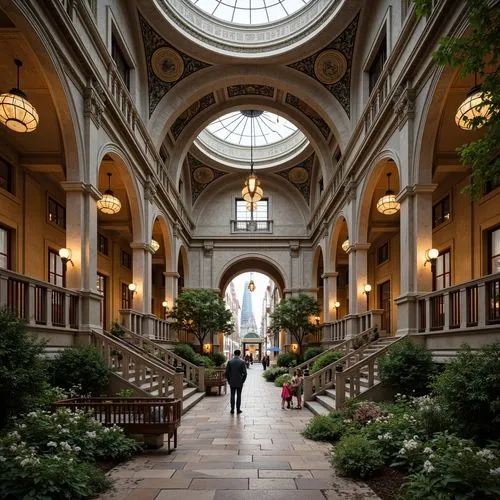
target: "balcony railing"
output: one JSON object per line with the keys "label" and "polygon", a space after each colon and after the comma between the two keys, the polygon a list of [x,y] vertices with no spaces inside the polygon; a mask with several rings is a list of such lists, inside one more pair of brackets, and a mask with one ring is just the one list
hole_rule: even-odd
{"label": "balcony railing", "polygon": [[77,292],[53,285],[49,283],[30,278],[8,270],[0,269],[0,308],[5,307],[19,317],[27,321],[29,326],[67,328],[78,329],[79,319],[80,296]]}
{"label": "balcony railing", "polygon": [[125,328],[138,335],[146,335],[150,338],[160,342],[177,342],[177,337],[176,333],[171,326],[171,323],[154,316],[146,314],[130,309],[124,309],[119,311],[121,318],[121,323]]}
{"label": "balcony railing", "polygon": [[257,220],[251,221],[231,220],[231,233],[273,233],[273,220]]}
{"label": "balcony railing", "polygon": [[345,340],[350,322],[351,335],[355,335],[366,330],[376,327],[380,329],[383,310],[375,309],[361,313],[347,316],[331,323],[325,323],[323,326],[323,343],[329,344],[335,342],[341,342]]}
{"label": "balcony railing", "polygon": [[418,331],[424,333],[462,329],[477,329],[492,325],[500,324],[500,272],[485,277],[424,295],[419,300],[419,320]]}

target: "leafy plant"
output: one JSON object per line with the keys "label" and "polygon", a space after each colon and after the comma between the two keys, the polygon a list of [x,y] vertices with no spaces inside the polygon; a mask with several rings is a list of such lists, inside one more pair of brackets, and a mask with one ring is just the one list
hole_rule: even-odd
{"label": "leafy plant", "polygon": [[403,394],[421,395],[427,393],[431,377],[434,372],[434,367],[430,353],[426,351],[424,347],[413,343],[408,339],[404,339],[391,347],[386,355],[382,356],[379,360],[379,372],[381,381]]}
{"label": "leafy plant", "polygon": [[360,402],[354,410],[352,414],[352,418],[353,420],[362,424],[366,424],[367,422],[375,420],[383,416],[383,414],[380,409],[375,403],[371,402]]}
{"label": "leafy plant", "polygon": [[365,478],[374,475],[383,469],[385,462],[380,450],[369,440],[364,436],[360,434],[344,435],[335,446],[332,457],[332,464],[341,476],[345,476],[359,478]]}
{"label": "leafy plant", "polygon": [[467,346],[463,345],[456,357],[448,362],[444,371],[436,377],[432,385],[436,395],[437,403],[441,405],[451,420],[453,429],[459,432],[461,436],[474,438],[481,442],[500,439],[500,343],[485,346],[476,353]]}
{"label": "leafy plant", "polygon": [[282,387],[285,382],[291,383],[292,377],[288,374],[282,374],[275,379],[274,383],[276,387]]}
{"label": "leafy plant", "polygon": [[262,372],[262,376],[269,382],[274,382],[276,378],[280,376],[280,375],[287,374],[289,370],[285,367],[283,367],[273,366],[266,370],[267,371]]}
{"label": "leafy plant", "polygon": [[214,368],[215,364],[212,358],[208,356],[204,355],[196,355],[195,360],[195,364],[199,366],[199,365],[203,364],[205,367],[210,368]]}
{"label": "leafy plant", "polygon": [[317,346],[311,347],[307,348],[304,354],[304,362],[309,360],[317,356],[325,351],[326,350],[322,347]]}
{"label": "leafy plant", "polygon": [[80,346],[65,349],[52,361],[51,366],[52,375],[54,384],[64,389],[68,390],[78,387],[79,395],[87,395],[89,394],[97,396],[101,395],[107,387],[111,375],[104,359],[98,350],[92,346]]}
{"label": "leafy plant", "polygon": [[343,412],[334,412],[327,415],[318,415],[313,417],[308,423],[302,434],[307,438],[316,441],[321,441],[334,442],[339,440],[345,434],[355,433],[359,430],[359,426],[353,421],[345,416]]}
{"label": "leafy plant", "polygon": [[[456,36],[446,36],[440,39],[438,50],[432,55],[438,65],[460,68],[460,77],[464,78],[468,75],[477,74],[481,83],[483,100],[488,109],[488,117],[475,117],[469,122],[473,131],[484,125],[484,135],[458,148],[462,164],[472,168],[469,185],[465,189],[473,198],[477,198],[485,192],[488,183],[497,184],[500,180],[500,157],[498,153],[498,144],[500,144],[500,71],[500,32],[498,28],[500,21],[500,9],[498,5],[484,0],[466,0],[467,7],[468,29]],[[433,6],[433,0],[415,0],[417,15],[429,15]]]}
{"label": "leafy plant", "polygon": [[293,366],[296,361],[296,356],[292,353],[286,352],[286,353],[279,354],[277,358],[276,363],[278,367],[288,367]]}
{"label": "leafy plant", "polygon": [[50,410],[53,402],[62,400],[66,399],[70,396],[67,391],[59,387],[52,386],[47,382],[43,382],[41,391],[39,395],[34,399],[33,404],[33,409]]}
{"label": "leafy plant", "polygon": [[343,354],[338,351],[328,351],[313,362],[310,368],[310,373],[312,374],[342,358]]}
{"label": "leafy plant", "polygon": [[215,366],[219,367],[223,365],[226,361],[226,357],[224,353],[220,352],[214,352],[211,357],[215,364]]}
{"label": "leafy plant", "polygon": [[174,329],[185,331],[189,334],[193,335],[198,341],[200,346],[202,346],[206,337],[210,338],[219,332],[222,332],[227,335],[232,333],[234,329],[232,321],[232,313],[227,309],[224,301],[213,289],[194,289],[184,291],[176,298],[173,309],[168,316],[174,320],[172,325]]}
{"label": "leafy plant", "polygon": [[311,321],[311,317],[316,317],[319,313],[320,309],[317,301],[309,295],[303,294],[298,295],[282,300],[271,315],[271,329],[276,330],[286,330],[298,345],[298,354],[302,355],[302,348],[306,335],[316,333],[320,327],[315,322]]}
{"label": "leafy plant", "polygon": [[0,402],[0,428],[6,424],[9,418],[18,414],[28,409],[32,403],[33,399],[40,395],[46,378],[45,364],[41,357],[44,346],[28,334],[24,322],[6,310],[2,310],[0,314]]}
{"label": "leafy plant", "polygon": [[183,343],[175,345],[173,351],[176,355],[196,365],[197,355],[192,346],[188,344]]}
{"label": "leafy plant", "polygon": [[133,389],[122,389],[116,393],[116,396],[119,397],[128,398],[133,397],[135,393]]}
{"label": "leafy plant", "polygon": [[119,338],[124,338],[125,334],[125,331],[123,327],[116,321],[114,322],[113,323],[110,332],[113,335]]}

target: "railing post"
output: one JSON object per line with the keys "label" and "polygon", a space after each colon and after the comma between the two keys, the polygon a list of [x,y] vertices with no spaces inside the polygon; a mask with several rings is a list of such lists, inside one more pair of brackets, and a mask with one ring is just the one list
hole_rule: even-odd
{"label": "railing post", "polygon": [[64,294],[64,322],[65,328],[70,328],[70,295],[68,292]]}
{"label": "railing post", "polygon": [[26,316],[29,325],[34,325],[36,322],[35,313],[36,315],[35,307],[36,285],[31,282],[28,285],[28,298],[26,306],[27,306]]}
{"label": "railing post", "polygon": [[444,319],[443,330],[449,330],[450,322],[450,295],[449,291],[448,291],[443,294],[443,307]]}
{"label": "railing post", "polygon": [[486,290],[486,286],[485,281],[478,283],[478,322],[477,327],[484,327],[486,324],[488,304],[487,303]]}
{"label": "railing post", "polygon": [[205,391],[205,367],[203,364],[198,367],[198,382],[199,390],[203,392]]}
{"label": "railing post", "polygon": [[460,291],[460,328],[463,329],[467,328],[467,306],[468,308],[467,299],[467,288],[461,288]]}
{"label": "railing post", "polygon": [[0,308],[5,308],[8,304],[8,281],[9,281],[7,276],[1,275],[0,278]]}
{"label": "railing post", "polygon": [[314,398],[312,397],[313,393],[313,377],[308,375],[310,374],[309,373],[307,369],[307,376],[304,372],[304,391],[303,398],[304,396],[304,401],[310,401]]}
{"label": "railing post", "polygon": [[53,320],[52,316],[53,306],[52,308],[53,298],[52,289],[48,288],[43,288],[44,292],[46,296],[46,315],[47,327],[51,327],[53,324]]}
{"label": "railing post", "polygon": [[430,332],[431,324],[432,320],[431,315],[431,305],[430,297],[426,296],[428,297],[425,297],[425,303],[426,319],[426,323],[425,332]]}
{"label": "railing post", "polygon": [[335,377],[335,398],[336,410],[343,409],[345,402],[345,380],[343,372],[336,372]]}
{"label": "railing post", "polygon": [[182,405],[183,393],[183,383],[184,373],[182,367],[176,367],[176,372],[174,376],[174,398],[180,400]]}

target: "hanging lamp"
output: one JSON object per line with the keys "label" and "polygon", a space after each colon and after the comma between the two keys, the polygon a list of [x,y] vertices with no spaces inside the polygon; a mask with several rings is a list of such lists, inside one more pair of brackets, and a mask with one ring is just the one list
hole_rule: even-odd
{"label": "hanging lamp", "polygon": [[24,64],[18,59],[14,59],[17,69],[17,87],[12,88],[9,93],[0,94],[0,122],[12,130],[20,133],[31,132],[36,129],[39,121],[39,117],[37,112],[33,105],[29,102],[27,95],[20,89],[20,67]]}
{"label": "hanging lamp", "polygon": [[250,292],[253,292],[256,288],[255,284],[253,280],[254,279],[251,279],[248,284],[248,287],[247,287]]}
{"label": "hanging lamp", "polygon": [[160,247],[160,244],[154,239],[152,239],[150,245],[154,253],[156,253]]}
{"label": "hanging lamp", "polygon": [[253,159],[253,138],[254,134],[253,127],[253,118],[259,114],[259,112],[254,110],[245,111],[245,115],[250,117],[251,135],[251,140],[250,151],[251,155],[250,174],[245,181],[242,191],[242,197],[247,203],[247,210],[254,212],[257,206],[256,203],[262,199],[263,195],[263,191],[260,185],[260,181],[253,171],[254,164]]}
{"label": "hanging lamp", "polygon": [[350,239],[346,239],[342,244],[341,247],[344,252],[348,252],[347,251],[350,245],[349,240]]}
{"label": "hanging lamp", "polygon": [[396,213],[400,210],[400,203],[396,201],[396,197],[394,193],[390,188],[390,180],[391,174],[390,171],[387,175],[388,184],[388,188],[385,193],[378,201],[376,207],[379,212],[385,215],[392,215]]}
{"label": "hanging lamp", "polygon": [[[455,117],[456,124],[462,129],[467,130],[478,129],[482,127],[491,115],[490,103],[485,102],[486,94],[482,91],[481,86],[477,84],[477,73],[474,74],[474,85],[470,91],[467,94],[466,98],[458,108]],[[472,120],[479,117],[484,118],[484,120],[473,126]]]}
{"label": "hanging lamp", "polygon": [[97,203],[97,207],[102,213],[111,215],[115,214],[119,212],[121,208],[121,203],[110,188],[110,180],[112,175],[109,171],[107,174],[108,178],[108,188],[105,192],[103,196]]}

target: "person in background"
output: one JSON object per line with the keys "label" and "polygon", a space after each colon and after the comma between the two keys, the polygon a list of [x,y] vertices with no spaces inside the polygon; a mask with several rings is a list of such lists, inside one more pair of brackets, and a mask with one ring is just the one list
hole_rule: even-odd
{"label": "person in background", "polygon": [[263,369],[265,372],[267,365],[267,359],[266,355],[263,355],[262,358],[262,363]]}
{"label": "person in background", "polygon": [[243,385],[247,377],[247,370],[244,361],[240,358],[241,352],[238,348],[236,351],[235,349],[233,359],[227,362],[225,374],[230,386],[230,404],[231,408],[230,413],[234,415],[235,407],[235,402],[237,414],[242,413],[241,406],[241,397]]}
{"label": "person in background", "polygon": [[296,408],[301,410],[302,406],[303,383],[304,379],[302,369],[297,369],[294,374],[291,385],[293,394],[297,397],[297,404]]}
{"label": "person in background", "polygon": [[293,409],[293,401],[292,403],[293,394],[292,387],[290,383],[291,382],[285,381],[282,386],[281,397],[281,408],[285,410],[285,401],[287,405],[287,409],[291,409],[291,404]]}

